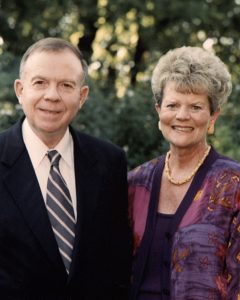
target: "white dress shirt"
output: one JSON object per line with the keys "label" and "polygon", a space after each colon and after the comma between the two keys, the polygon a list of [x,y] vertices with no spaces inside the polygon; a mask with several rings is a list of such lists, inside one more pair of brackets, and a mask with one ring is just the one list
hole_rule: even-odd
{"label": "white dress shirt", "polygon": [[61,140],[54,149],[49,149],[32,130],[26,118],[25,119],[22,126],[23,139],[30,157],[31,161],[37,177],[44,201],[46,205],[47,182],[50,170],[50,162],[46,154],[50,150],[57,150],[61,154],[61,158],[59,164],[60,171],[68,187],[72,200],[75,217],[77,219],[76,190],[74,162],[73,140],[68,128],[65,134]]}

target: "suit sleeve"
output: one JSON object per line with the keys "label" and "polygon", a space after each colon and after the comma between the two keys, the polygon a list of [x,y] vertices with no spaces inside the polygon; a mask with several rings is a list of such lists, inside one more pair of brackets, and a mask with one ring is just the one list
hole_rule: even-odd
{"label": "suit sleeve", "polygon": [[127,164],[125,155],[121,152],[120,158],[118,161],[118,165],[116,169],[116,177],[113,179],[116,184],[116,198],[114,202],[113,212],[112,217],[112,225],[113,223],[112,232],[112,246],[113,248],[111,252],[114,256],[112,261],[116,262],[115,267],[115,283],[116,291],[114,299],[119,300],[126,300],[130,283],[131,268],[132,254],[132,233],[130,227],[128,213],[127,173]]}

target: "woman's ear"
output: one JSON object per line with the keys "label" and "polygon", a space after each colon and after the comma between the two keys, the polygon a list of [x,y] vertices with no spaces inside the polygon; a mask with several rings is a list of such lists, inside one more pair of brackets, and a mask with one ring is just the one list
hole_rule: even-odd
{"label": "woman's ear", "polygon": [[219,107],[213,114],[211,117],[210,124],[212,124],[214,126],[219,116],[221,110],[220,109]]}
{"label": "woman's ear", "polygon": [[160,114],[161,108],[159,104],[157,102],[155,105],[156,112],[157,110],[158,116]]}
{"label": "woman's ear", "polygon": [[210,119],[208,127],[207,133],[210,135],[214,134],[215,128],[214,129],[216,121],[219,116],[220,112],[220,108],[218,108],[213,114]]}

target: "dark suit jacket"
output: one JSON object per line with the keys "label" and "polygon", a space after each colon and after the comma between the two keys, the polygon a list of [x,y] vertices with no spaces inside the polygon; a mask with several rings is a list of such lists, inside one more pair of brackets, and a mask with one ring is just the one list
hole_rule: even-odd
{"label": "dark suit jacket", "polygon": [[21,128],[22,122],[18,123],[6,131],[0,134],[0,299],[26,299],[33,300],[37,299],[54,300],[68,299],[91,300],[104,299],[102,300],[126,299],[130,271],[131,251],[131,234],[129,230],[127,212],[127,195],[126,160],[123,151],[111,144],[78,132],[71,128],[70,129],[74,142],[74,151],[78,218],[76,228],[76,235],[70,272],[68,277],[61,259],[36,176],[23,140]]}

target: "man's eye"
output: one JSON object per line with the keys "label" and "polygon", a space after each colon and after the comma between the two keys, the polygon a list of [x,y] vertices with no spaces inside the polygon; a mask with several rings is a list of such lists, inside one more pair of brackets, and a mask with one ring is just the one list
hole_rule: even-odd
{"label": "man's eye", "polygon": [[45,84],[44,83],[44,81],[40,80],[36,81],[33,83],[33,85],[38,86]]}
{"label": "man's eye", "polygon": [[64,83],[61,85],[65,88],[69,89],[73,88],[73,85],[72,85],[68,83]]}

